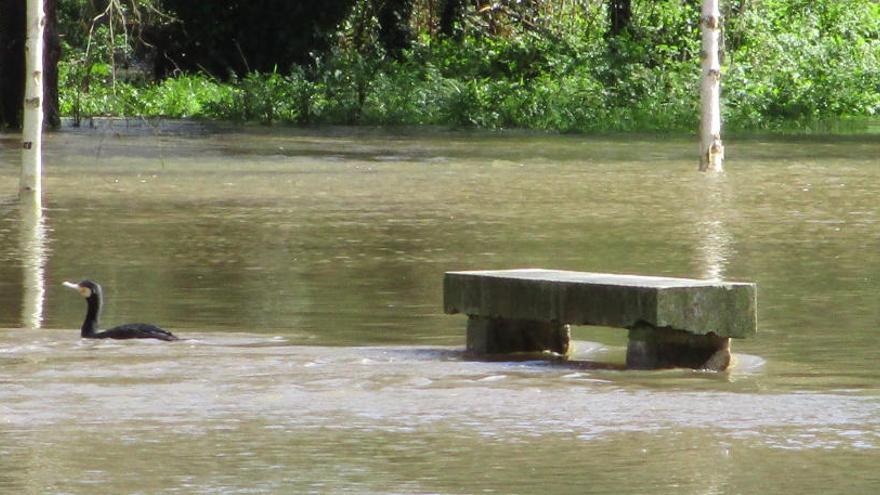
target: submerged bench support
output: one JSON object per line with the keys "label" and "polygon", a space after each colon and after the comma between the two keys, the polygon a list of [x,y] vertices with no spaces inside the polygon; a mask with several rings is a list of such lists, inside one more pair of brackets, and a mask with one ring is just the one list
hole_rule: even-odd
{"label": "submerged bench support", "polygon": [[640,324],[629,329],[629,338],[626,357],[626,368],[631,369],[652,369],[678,367],[719,371],[726,370],[731,361],[730,337],[718,337],[713,334],[705,335],[697,335],[669,328],[657,328],[647,324]]}
{"label": "submerged bench support", "polygon": [[444,311],[449,314],[468,314],[467,349],[470,354],[487,355],[514,353],[552,352],[566,357],[570,351],[569,325],[593,325],[628,329],[627,367],[633,369],[652,369],[674,367],[717,370],[725,370],[731,362],[730,338],[747,338],[755,335],[757,328],[756,285],[749,283],[534,269],[490,271],[447,272],[444,279]]}
{"label": "submerged bench support", "polygon": [[537,353],[550,352],[565,356],[570,351],[570,329],[569,325],[546,321],[493,318],[486,318],[478,316],[470,316],[467,325],[467,352],[476,355],[486,355],[516,353]]}

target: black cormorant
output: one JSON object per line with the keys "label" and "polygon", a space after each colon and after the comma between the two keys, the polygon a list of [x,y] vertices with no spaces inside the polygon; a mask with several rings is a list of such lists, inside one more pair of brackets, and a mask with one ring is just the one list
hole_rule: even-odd
{"label": "black cormorant", "polygon": [[63,282],[64,286],[78,291],[87,301],[87,312],[81,328],[81,338],[110,339],[140,339],[149,338],[167,341],[180,340],[170,332],[151,324],[139,323],[131,323],[118,326],[102,331],[98,331],[98,324],[102,303],[102,290],[100,285],[90,280],[83,280],[77,284],[69,282]]}

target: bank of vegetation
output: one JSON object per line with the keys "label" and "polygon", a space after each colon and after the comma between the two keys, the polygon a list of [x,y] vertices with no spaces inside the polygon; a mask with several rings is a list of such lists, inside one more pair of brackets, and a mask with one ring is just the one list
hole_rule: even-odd
{"label": "bank of vegetation", "polygon": [[[57,0],[64,51],[60,68],[61,113],[78,121],[93,116],[189,117],[294,124],[430,125],[536,129],[568,132],[695,129],[697,124],[700,44],[698,0],[370,0],[279,2],[253,2],[271,9],[254,13],[250,2],[202,2],[143,0],[113,1]],[[731,0],[723,3],[725,17],[723,99],[726,128],[759,129],[806,126],[832,119],[872,119],[880,110],[880,3],[874,0]]]}

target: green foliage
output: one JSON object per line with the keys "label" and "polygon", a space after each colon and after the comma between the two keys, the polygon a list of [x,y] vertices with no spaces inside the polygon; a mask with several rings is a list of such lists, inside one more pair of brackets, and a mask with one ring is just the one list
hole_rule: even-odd
{"label": "green foliage", "polygon": [[[82,0],[59,0],[56,5],[59,28],[62,34],[64,59],[59,66],[60,109],[62,113],[73,117],[77,125],[83,116],[98,115],[126,115],[133,104],[137,106],[138,88],[130,83],[137,82],[142,86],[146,79],[143,68],[130,64],[139,45],[139,34],[145,24],[158,25],[168,19],[156,4],[157,0],[116,0],[101,2]],[[180,102],[169,101],[167,95],[165,99],[171,110],[180,106]],[[134,109],[139,113],[143,113],[143,109]]]}
{"label": "green foliage", "polygon": [[163,116],[179,118],[199,116],[210,112],[210,107],[228,103],[233,97],[232,91],[228,86],[219,84],[215,81],[199,76],[182,75],[176,78],[163,80],[161,84],[148,86],[137,95],[128,100],[129,106],[135,115]]}
{"label": "green foliage", "polygon": [[[69,115],[138,115],[180,117],[188,116],[289,124],[441,125],[490,128],[521,127],[564,132],[695,129],[698,117],[700,70],[699,2],[668,0],[633,2],[633,22],[625,32],[614,38],[607,36],[604,3],[585,0],[569,3],[502,2],[465,20],[460,39],[436,38],[425,33],[409,48],[393,58],[386,56],[377,36],[378,25],[370,5],[360,2],[340,28],[331,49],[314,55],[310,65],[295,65],[288,73],[251,73],[222,84],[203,75],[182,75],[156,83],[114,80],[111,64],[72,56],[63,68],[62,111]],[[764,0],[763,2],[727,2],[723,91],[725,122],[735,128],[765,128],[838,118],[876,115],[880,109],[880,4],[870,0]]]}
{"label": "green foliage", "polygon": [[276,72],[265,75],[253,72],[240,81],[235,81],[230,92],[231,101],[223,99],[213,101],[207,108],[209,115],[242,121],[257,121],[267,124],[282,122],[305,124],[309,123],[310,117],[309,103],[312,92],[312,84],[304,78],[301,70],[296,69],[289,75],[283,76]]}
{"label": "green foliage", "polygon": [[732,58],[725,82],[727,101],[727,119],[742,127],[762,127],[778,125],[785,121],[811,121],[843,116],[872,116],[880,112],[880,9],[877,4],[868,0],[853,0],[845,2],[772,2],[779,8],[749,11],[735,20],[735,29],[750,33]]}
{"label": "green foliage", "polygon": [[[229,107],[233,99],[233,88],[204,77],[196,75],[182,75],[177,78],[164,80],[160,84],[150,85],[141,85],[118,81],[116,86],[109,84],[109,68],[104,64],[95,64],[91,68],[92,83],[87,91],[63,91],[60,96],[60,109],[62,114],[81,117],[104,116],[131,116],[183,118],[204,116],[229,117],[218,113],[212,114],[212,109]],[[60,72],[61,82],[65,83],[71,75],[71,70],[68,68]]]}

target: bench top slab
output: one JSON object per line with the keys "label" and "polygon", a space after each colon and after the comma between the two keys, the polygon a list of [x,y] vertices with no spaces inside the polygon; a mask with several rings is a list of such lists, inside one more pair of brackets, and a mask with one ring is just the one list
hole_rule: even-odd
{"label": "bench top slab", "polygon": [[444,280],[444,311],[449,314],[462,313],[480,317],[551,321],[580,325],[595,325],[630,328],[642,323],[681,330],[700,335],[712,333],[721,337],[744,338],[755,335],[757,328],[756,284],[739,282],[537,269],[446,272]]}

